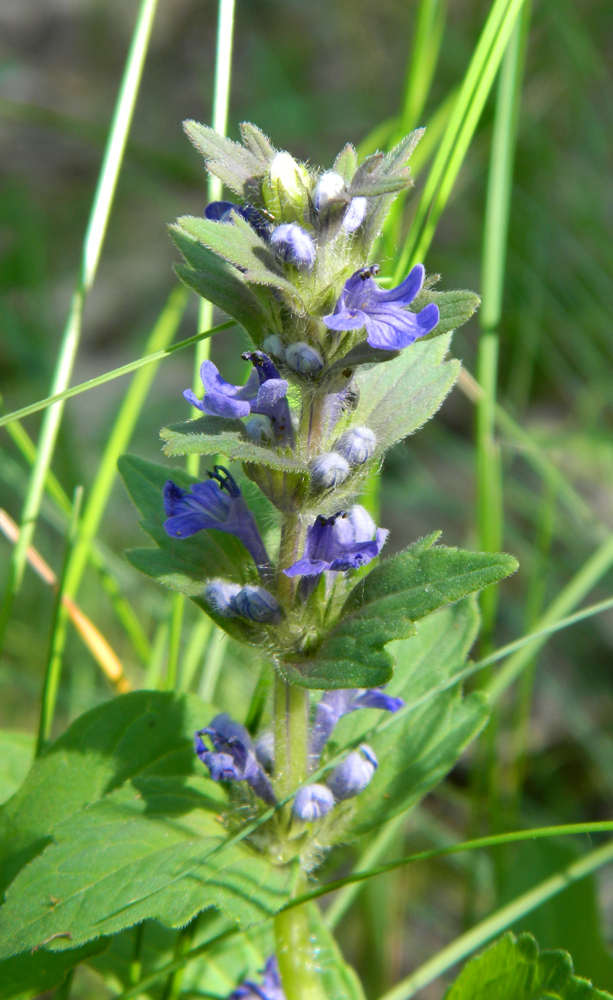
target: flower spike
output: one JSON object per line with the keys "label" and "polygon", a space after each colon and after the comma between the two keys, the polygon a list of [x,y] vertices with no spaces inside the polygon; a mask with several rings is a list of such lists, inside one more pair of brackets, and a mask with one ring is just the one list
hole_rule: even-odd
{"label": "flower spike", "polygon": [[357,270],[347,281],[333,313],[322,318],[329,329],[339,331],[366,328],[368,342],[372,347],[387,350],[397,350],[407,347],[417,339],[431,332],[439,321],[439,309],[432,302],[416,314],[406,309],[420,292],[426,272],[422,264],[416,264],[400,285],[393,289],[385,290],[379,287],[373,279],[379,270],[377,264]]}

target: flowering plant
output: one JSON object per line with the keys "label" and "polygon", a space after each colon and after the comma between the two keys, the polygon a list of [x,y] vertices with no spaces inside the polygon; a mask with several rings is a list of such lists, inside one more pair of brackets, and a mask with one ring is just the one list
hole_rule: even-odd
{"label": "flowering plant", "polygon": [[[479,302],[473,292],[441,292],[418,262],[397,287],[385,287],[370,255],[393,197],[411,184],[408,161],[421,133],[412,133],[387,154],[359,159],[348,144],[328,171],[315,170],[276,150],[254,125],[242,125],[242,145],[223,138],[207,127],[188,121],[186,132],[236,200],[209,203],[203,218],[183,217],[170,229],[184,261],[175,268],[181,279],[240,324],[252,342],[243,357],[253,367],[244,385],[231,385],[209,359],[201,365],[202,394],[183,393],[198,415],[161,431],[167,456],[204,455],[208,469],[199,477],[130,456],[120,461],[123,478],[156,547],[133,550],[128,557],[142,572],[190,598],[217,626],[267,662],[275,687],[270,713],[263,703],[242,722],[193,696],[143,690],[85,714],[39,762],[10,808],[22,817],[33,789],[52,780],[70,790],[71,805],[53,831],[54,842],[14,879],[0,921],[10,955],[53,941],[53,951],[94,950],[134,925],[153,918],[167,927],[194,927],[200,913],[206,939],[260,927],[269,957],[259,976],[236,969],[234,998],[308,1000],[363,994],[309,901],[322,862],[334,845],[353,841],[414,804],[447,772],[487,719],[487,705],[479,692],[462,697],[457,685],[479,622],[472,594],[514,572],[517,562],[509,555],[467,552],[439,545],[437,532],[385,558],[393,540],[368,509],[366,488],[390,447],[414,432],[437,411],[458,376],[458,363],[446,359],[452,330],[471,317]],[[248,501],[256,489],[268,513],[268,532]],[[90,746],[86,781],[74,752]],[[12,920],[25,898],[31,911],[27,922]],[[335,955],[331,973],[321,953]]]}

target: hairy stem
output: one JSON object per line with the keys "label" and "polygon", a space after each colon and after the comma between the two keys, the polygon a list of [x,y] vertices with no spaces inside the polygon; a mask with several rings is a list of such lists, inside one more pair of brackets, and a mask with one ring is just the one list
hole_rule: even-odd
{"label": "hairy stem", "polygon": [[[276,789],[278,797],[283,798],[299,787],[306,780],[308,772],[309,690],[290,684],[277,674],[275,680],[274,707],[274,722]],[[276,915],[274,923],[277,957],[284,990],[287,1000],[324,1000],[317,974],[317,958],[310,938],[307,909],[303,906]],[[289,604],[292,598],[294,581],[280,572],[296,559],[302,536],[301,520],[298,515],[285,516],[281,535],[278,588],[279,597]],[[282,824],[291,823],[290,814],[283,817]],[[299,883],[295,891],[299,895],[304,887]]]}
{"label": "hairy stem", "polygon": [[[275,685],[275,759],[277,775],[277,794],[284,796],[300,785],[306,778],[308,769],[308,690],[289,684],[278,676]],[[310,937],[307,910],[304,905],[276,915],[274,922],[276,952],[284,990],[287,1000],[324,1000],[317,974],[317,957]],[[297,895],[304,889],[301,880],[296,888]]]}

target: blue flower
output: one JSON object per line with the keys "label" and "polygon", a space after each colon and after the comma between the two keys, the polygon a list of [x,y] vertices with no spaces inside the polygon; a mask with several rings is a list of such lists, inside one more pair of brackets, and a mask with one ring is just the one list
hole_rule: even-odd
{"label": "blue flower", "polygon": [[372,347],[387,350],[398,350],[410,345],[418,338],[432,331],[439,321],[439,309],[431,302],[417,314],[406,309],[421,289],[425,274],[424,266],[420,264],[414,266],[403,282],[394,289],[385,290],[379,287],[373,279],[379,270],[377,264],[356,271],[346,282],[333,314],[323,317],[328,329],[339,331],[366,328],[368,342]]}
{"label": "blue flower", "polygon": [[308,233],[298,225],[294,223],[287,223],[279,226],[274,230],[270,238],[270,245],[282,260],[293,265],[300,270],[308,270],[313,267],[316,255],[315,246],[312,239]]}
{"label": "blue flower", "polygon": [[[212,779],[216,781],[246,781],[258,796],[268,805],[276,805],[276,798],[270,780],[256,758],[251,737],[244,727],[230,718],[225,712],[216,716],[208,726],[195,733],[195,752],[208,769]],[[203,734],[208,736],[213,746],[213,750],[209,750],[202,738]]]}
{"label": "blue flower", "polygon": [[246,980],[237,987],[228,998],[228,1000],[286,1000],[285,994],[282,987],[276,956],[272,955],[267,961],[264,971],[264,976],[261,986],[250,980]]}
{"label": "blue flower", "polygon": [[255,231],[264,239],[269,239],[271,226],[262,213],[250,204],[244,206],[228,201],[213,201],[205,208],[205,217],[210,220],[225,223],[232,223],[232,216],[234,212],[250,224]]}
{"label": "blue flower", "polygon": [[362,744],[358,751],[349,754],[333,771],[327,780],[327,784],[337,801],[349,799],[361,793],[371,781],[378,766],[378,761],[374,752],[368,745]]}
{"label": "blue flower", "polygon": [[268,575],[270,562],[259,532],[254,516],[248,507],[235,480],[223,466],[215,466],[207,481],[193,484],[190,491],[184,490],[169,479],[164,486],[164,505],[167,516],[164,527],[168,535],[175,538],[185,539],[200,531],[212,528],[232,534],[239,538],[252,556],[263,578]]}
{"label": "blue flower", "polygon": [[403,699],[388,695],[380,688],[374,689],[349,689],[327,690],[322,697],[317,707],[310,742],[310,756],[313,763],[317,762],[325,745],[330,737],[338,721],[345,715],[363,708],[378,709],[394,713],[404,706]]}
{"label": "blue flower", "polygon": [[205,391],[203,399],[199,400],[190,388],[182,394],[194,407],[209,415],[231,418],[243,418],[255,413],[267,416],[272,422],[277,442],[283,445],[288,444],[293,445],[293,431],[287,398],[288,382],[282,378],[270,358],[260,350],[243,353],[243,359],[251,361],[254,368],[244,386],[236,386],[226,381],[221,377],[217,368],[211,361],[205,360],[201,366],[200,375]]}
{"label": "blue flower", "polygon": [[312,822],[323,817],[334,807],[335,801],[332,793],[327,786],[320,784],[313,784],[301,787],[294,800],[292,811],[297,818],[306,822]]}
{"label": "blue flower", "polygon": [[303,557],[283,572],[288,576],[317,576],[327,570],[346,572],[366,564],[379,554],[390,532],[377,527],[365,508],[356,504],[349,513],[341,511],[328,518],[318,514],[313,525],[308,529],[305,551]]}

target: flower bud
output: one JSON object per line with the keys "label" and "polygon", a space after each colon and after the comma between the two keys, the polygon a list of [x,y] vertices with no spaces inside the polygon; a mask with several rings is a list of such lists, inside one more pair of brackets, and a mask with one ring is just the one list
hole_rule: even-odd
{"label": "flower bud", "polygon": [[364,197],[354,197],[351,201],[344,215],[341,228],[348,233],[354,232],[363,223],[367,209],[367,199]]}
{"label": "flower bud", "polygon": [[338,199],[343,193],[345,189],[345,182],[343,177],[335,171],[327,171],[320,177],[315,190],[314,199],[315,207],[317,211],[321,211],[327,207],[329,203]]}
{"label": "flower bud", "polygon": [[292,811],[297,818],[307,822],[312,822],[325,816],[333,807],[335,803],[332,793],[326,786],[319,784],[313,784],[300,788],[294,800]]}
{"label": "flower bud", "polygon": [[278,152],[271,161],[268,177],[262,183],[262,196],[266,207],[276,219],[287,218],[295,220],[303,216],[307,201],[307,194],[310,184],[308,172],[303,165],[298,162],[287,152]]}
{"label": "flower bud", "polygon": [[350,468],[348,462],[339,454],[332,452],[317,457],[311,464],[310,468],[312,489],[316,490],[329,489],[339,485],[346,480],[350,472]]}
{"label": "flower bud", "polygon": [[237,616],[237,611],[234,605],[234,599],[241,589],[240,585],[221,580],[213,580],[208,583],[204,590],[204,599],[214,613],[227,618]]}
{"label": "flower bud", "polygon": [[362,744],[359,750],[348,755],[343,762],[336,767],[328,779],[328,785],[336,800],[343,800],[351,798],[359,794],[370,782],[378,766],[378,762],[375,754],[366,744]]}
{"label": "flower bud", "polygon": [[333,446],[333,450],[345,458],[350,466],[361,465],[370,459],[374,453],[376,446],[376,435],[369,427],[354,427],[342,434]]}
{"label": "flower bud", "polygon": [[314,265],[316,252],[314,244],[309,234],[296,223],[279,225],[273,232],[269,243],[279,258],[286,262],[294,265],[300,270],[309,270]]}
{"label": "flower bud", "polygon": [[233,605],[237,613],[241,616],[260,623],[277,622],[281,619],[281,608],[275,597],[264,588],[257,586],[246,586],[239,589],[233,599]]}
{"label": "flower bud", "polygon": [[255,414],[246,422],[245,427],[246,432],[249,438],[256,443],[262,445],[267,445],[272,444],[275,440],[275,434],[274,427],[270,418],[262,414]]}
{"label": "flower bud", "polygon": [[317,350],[304,342],[298,342],[290,345],[286,348],[285,359],[287,365],[299,374],[307,376],[314,375],[323,369],[324,364],[321,356]]}
{"label": "flower bud", "polygon": [[275,334],[270,334],[264,341],[262,346],[264,351],[267,355],[271,355],[281,361],[283,361],[285,357],[285,347],[280,337]]}

